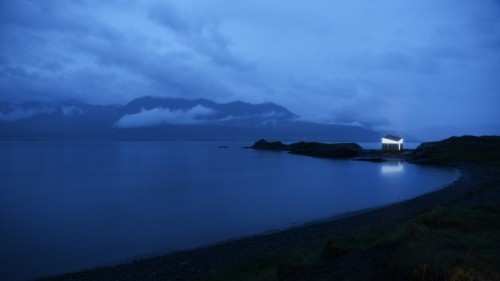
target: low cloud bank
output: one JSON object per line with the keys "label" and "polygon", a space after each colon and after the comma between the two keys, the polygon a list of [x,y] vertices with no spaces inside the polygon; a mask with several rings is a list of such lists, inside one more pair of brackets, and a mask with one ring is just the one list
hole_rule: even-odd
{"label": "low cloud bank", "polygon": [[273,110],[269,111],[266,111],[262,113],[258,114],[253,114],[249,115],[249,114],[237,116],[231,115],[229,115],[219,120],[219,121],[224,122],[236,121],[241,120],[246,120],[258,118],[278,118],[283,116],[286,114],[283,112],[277,112]]}
{"label": "low cloud bank", "polygon": [[54,108],[44,106],[39,108],[25,109],[14,106],[15,107],[9,108],[7,112],[0,112],[0,122],[11,122],[30,118],[30,117],[41,114],[49,114],[53,112],[54,112]]}
{"label": "low cloud bank", "polygon": [[122,128],[129,128],[148,127],[166,124],[176,124],[180,125],[193,124],[202,124],[208,122],[207,116],[208,117],[216,113],[216,111],[212,109],[199,105],[187,110],[171,110],[167,108],[142,109],[139,113],[124,115],[114,124],[115,127]]}
{"label": "low cloud bank", "polygon": [[83,114],[84,112],[82,109],[75,106],[62,106],[62,108],[61,109],[64,116],[70,116],[74,115]]}

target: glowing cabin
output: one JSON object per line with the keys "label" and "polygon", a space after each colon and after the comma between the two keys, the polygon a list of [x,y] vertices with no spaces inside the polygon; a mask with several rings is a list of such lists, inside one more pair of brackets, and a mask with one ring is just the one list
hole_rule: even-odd
{"label": "glowing cabin", "polygon": [[382,150],[385,151],[402,151],[403,149],[403,138],[396,136],[391,135],[387,135],[382,138]]}

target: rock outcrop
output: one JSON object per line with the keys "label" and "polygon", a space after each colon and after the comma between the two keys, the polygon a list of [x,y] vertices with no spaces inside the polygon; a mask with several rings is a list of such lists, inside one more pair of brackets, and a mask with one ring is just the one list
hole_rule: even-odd
{"label": "rock outcrop", "polygon": [[473,136],[463,136],[461,137],[452,137],[441,141],[435,142],[422,143],[419,147],[418,146],[408,159],[411,161],[417,163],[440,164],[449,164],[455,162],[473,162],[487,164],[493,164],[500,165],[500,136],[483,136],[479,137]]}
{"label": "rock outcrop", "polygon": [[289,146],[284,144],[280,141],[269,142],[264,139],[261,139],[254,143],[254,145],[250,148],[264,150],[283,151],[289,151]]}
{"label": "rock outcrop", "polygon": [[356,157],[362,154],[364,151],[362,147],[355,143],[345,143],[327,144],[315,142],[300,142],[287,145],[279,141],[269,142],[263,139],[261,139],[254,144],[251,148],[255,149],[279,151],[289,151],[289,153],[309,156],[331,158],[349,158]]}

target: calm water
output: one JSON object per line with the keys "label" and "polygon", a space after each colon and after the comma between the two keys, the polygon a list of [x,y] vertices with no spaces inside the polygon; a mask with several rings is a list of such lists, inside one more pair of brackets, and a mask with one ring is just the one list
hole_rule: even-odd
{"label": "calm water", "polygon": [[201,142],[75,142],[0,142],[0,275],[4,280],[33,278],[100,265],[114,264],[138,257],[198,246],[230,238],[278,229],[351,211],[378,206],[414,197],[434,190],[455,180],[459,175],[454,169],[425,167],[396,162],[378,163],[321,159],[276,152],[258,151],[238,148],[251,143],[230,143],[228,149],[219,149],[221,143]]}

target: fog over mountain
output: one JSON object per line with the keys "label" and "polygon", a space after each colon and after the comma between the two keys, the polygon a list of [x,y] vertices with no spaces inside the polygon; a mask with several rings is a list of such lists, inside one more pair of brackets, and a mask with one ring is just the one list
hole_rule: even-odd
{"label": "fog over mountain", "polygon": [[336,125],[322,124],[304,121],[284,107],[273,103],[252,104],[238,101],[223,104],[204,99],[189,100],[178,98],[164,98],[144,97],[133,100],[124,106],[116,105],[103,106],[74,101],[56,104],[35,102],[17,104],[11,103],[0,103],[0,139],[117,139],[180,140],[254,140],[258,138],[265,138],[289,140],[361,141],[378,141],[380,133],[358,126]]}

